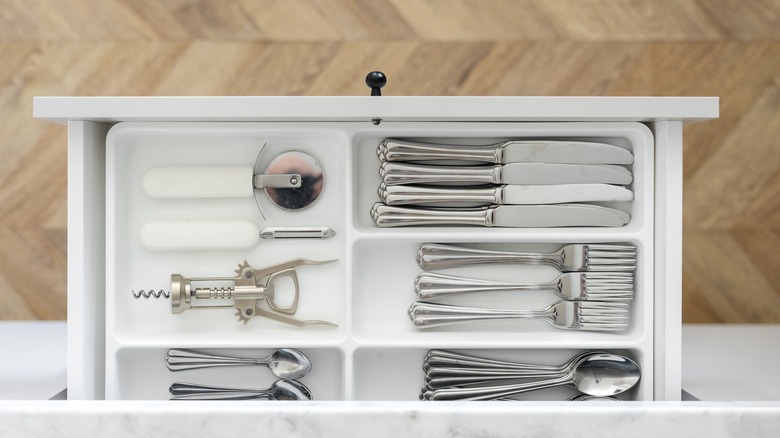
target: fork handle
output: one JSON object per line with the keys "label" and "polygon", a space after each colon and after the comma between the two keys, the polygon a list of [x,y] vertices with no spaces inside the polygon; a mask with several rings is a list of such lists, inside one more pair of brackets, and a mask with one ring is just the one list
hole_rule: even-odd
{"label": "fork handle", "polygon": [[431,328],[449,324],[500,319],[529,318],[550,318],[552,310],[517,310],[491,309],[449,305],[417,301],[410,306],[408,313],[410,318],[416,327],[423,328]]}
{"label": "fork handle", "polygon": [[495,145],[481,146],[460,146],[426,143],[394,139],[387,139],[380,144],[377,152],[381,161],[405,161],[458,160],[485,163],[496,163],[500,162],[501,149]]}
{"label": "fork handle", "polygon": [[505,251],[485,250],[448,245],[425,243],[419,249],[417,255],[418,265],[425,270],[433,270],[484,264],[504,263],[549,264],[557,266],[556,262],[558,257],[556,254],[509,252]]}
{"label": "fork handle", "polygon": [[448,275],[436,273],[424,272],[417,276],[415,283],[415,291],[418,297],[423,300],[434,299],[440,297],[470,293],[489,292],[553,290],[551,291],[555,292],[559,290],[551,283],[515,283],[476,279]]}

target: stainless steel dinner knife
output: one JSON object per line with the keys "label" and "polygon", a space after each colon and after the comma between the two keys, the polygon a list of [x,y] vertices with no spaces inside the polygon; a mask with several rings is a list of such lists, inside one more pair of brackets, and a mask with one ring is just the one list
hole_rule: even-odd
{"label": "stainless steel dinner knife", "polygon": [[630,214],[619,210],[590,204],[577,204],[502,206],[471,210],[457,209],[432,209],[390,206],[377,202],[372,208],[371,215],[378,227],[431,226],[464,226],[538,228],[559,227],[620,227],[630,222]]}
{"label": "stainless steel dinner knife", "polygon": [[380,168],[380,175],[384,183],[388,185],[411,184],[456,184],[465,185],[488,184],[539,185],[548,184],[574,184],[597,183],[626,185],[632,183],[632,173],[626,167],[614,165],[551,164],[545,163],[515,163],[492,166],[442,166],[384,162]]}
{"label": "stainless steel dinner knife", "polygon": [[606,164],[632,164],[634,159],[633,154],[628,150],[615,145],[593,142],[541,140],[506,141],[499,144],[476,146],[437,144],[395,139],[387,139],[380,143],[377,152],[381,161],[435,161],[441,164],[456,164],[460,162],[470,162],[500,164],[525,162],[530,163]]}
{"label": "stainless steel dinner knife", "polygon": [[580,202],[630,202],[635,197],[632,191],[622,186],[607,184],[569,184],[547,185],[503,185],[480,188],[466,187],[434,187],[411,185],[399,185],[389,186],[381,183],[378,193],[381,201],[388,205],[409,205],[457,208],[502,205],[553,204]]}

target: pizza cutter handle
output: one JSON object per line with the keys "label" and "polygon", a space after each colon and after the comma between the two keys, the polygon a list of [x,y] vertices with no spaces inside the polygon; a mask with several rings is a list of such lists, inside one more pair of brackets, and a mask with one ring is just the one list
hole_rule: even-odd
{"label": "pizza cutter handle", "polygon": [[142,182],[145,193],[152,198],[170,199],[175,198],[240,198],[253,196],[254,184],[254,169],[250,166],[223,166],[177,167],[157,167],[149,169],[144,175]]}

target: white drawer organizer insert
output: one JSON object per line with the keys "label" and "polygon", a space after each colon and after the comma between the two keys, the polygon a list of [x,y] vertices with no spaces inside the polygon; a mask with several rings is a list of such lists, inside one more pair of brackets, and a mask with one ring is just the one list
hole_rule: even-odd
{"label": "white drawer organizer insert", "polygon": [[[450,349],[518,361],[558,364],[582,350],[606,350],[629,356],[642,367],[642,381],[625,396],[631,400],[677,400],[680,396],[682,122],[717,117],[717,98],[468,98],[398,97],[333,98],[36,98],[35,117],[69,124],[69,237],[68,320],[69,352],[68,395],[74,399],[168,399],[168,386],[176,380],[225,386],[268,387],[274,380],[268,370],[251,367],[202,369],[172,373],[163,362],[168,348],[202,349],[218,353],[262,357],[280,347],[297,348],[310,356],[314,370],[302,380],[318,400],[416,400],[423,381],[422,358],[430,348]],[[377,227],[369,214],[380,183],[377,147],[386,137],[485,145],[509,139],[573,139],[609,143],[633,152],[633,201],[613,206],[630,214],[631,220],[623,227],[584,228]],[[422,243],[458,244],[472,247],[549,252],[567,243],[624,243],[638,247],[630,328],[616,333],[559,330],[542,321],[511,321],[452,325],[428,329],[415,328],[406,313],[414,298],[414,277],[421,272],[414,258]],[[303,151],[318,159],[326,179],[321,197],[308,209],[293,212],[282,210],[262,196],[224,199],[154,199],[145,193],[141,182],[146,171],[157,166],[253,166],[262,147],[261,161],[289,150]],[[231,310],[202,310],[172,314],[170,299],[134,299],[131,290],[168,289],[173,272],[189,277],[226,277],[244,260],[258,269],[299,257],[334,263],[297,267],[301,297],[295,318],[327,320],[338,325],[295,327],[257,316],[242,325]],[[241,249],[220,250],[152,251],[142,245],[138,235],[146,222],[160,220],[228,220],[248,220],[260,227],[327,226],[337,233],[329,239],[265,239]],[[549,280],[555,276],[552,268],[537,266],[514,267],[490,265],[473,269],[474,274],[507,280],[522,273],[522,281]],[[485,306],[506,305],[518,308],[542,308],[553,301],[551,293],[492,296]],[[573,390],[563,388],[529,395],[529,399],[565,399]]]}

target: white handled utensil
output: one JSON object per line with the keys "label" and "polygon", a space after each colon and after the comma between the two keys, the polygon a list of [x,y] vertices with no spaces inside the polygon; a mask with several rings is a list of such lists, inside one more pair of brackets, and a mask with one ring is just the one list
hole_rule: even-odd
{"label": "white handled utensil", "polygon": [[271,201],[285,210],[298,210],[308,207],[318,199],[323,188],[324,179],[322,170],[314,158],[304,152],[290,151],[277,156],[262,173],[256,173],[252,166],[176,166],[151,168],[144,174],[142,183],[145,193],[152,198],[227,198],[250,197],[255,195],[255,189],[263,189]]}
{"label": "white handled utensil", "polygon": [[142,244],[146,249],[156,251],[193,250],[227,250],[248,249],[257,245],[261,240],[291,238],[328,238],[334,236],[335,232],[327,227],[272,227],[261,229],[252,221],[242,220],[171,220],[167,221],[152,221],[145,224],[140,231],[140,239]]}

